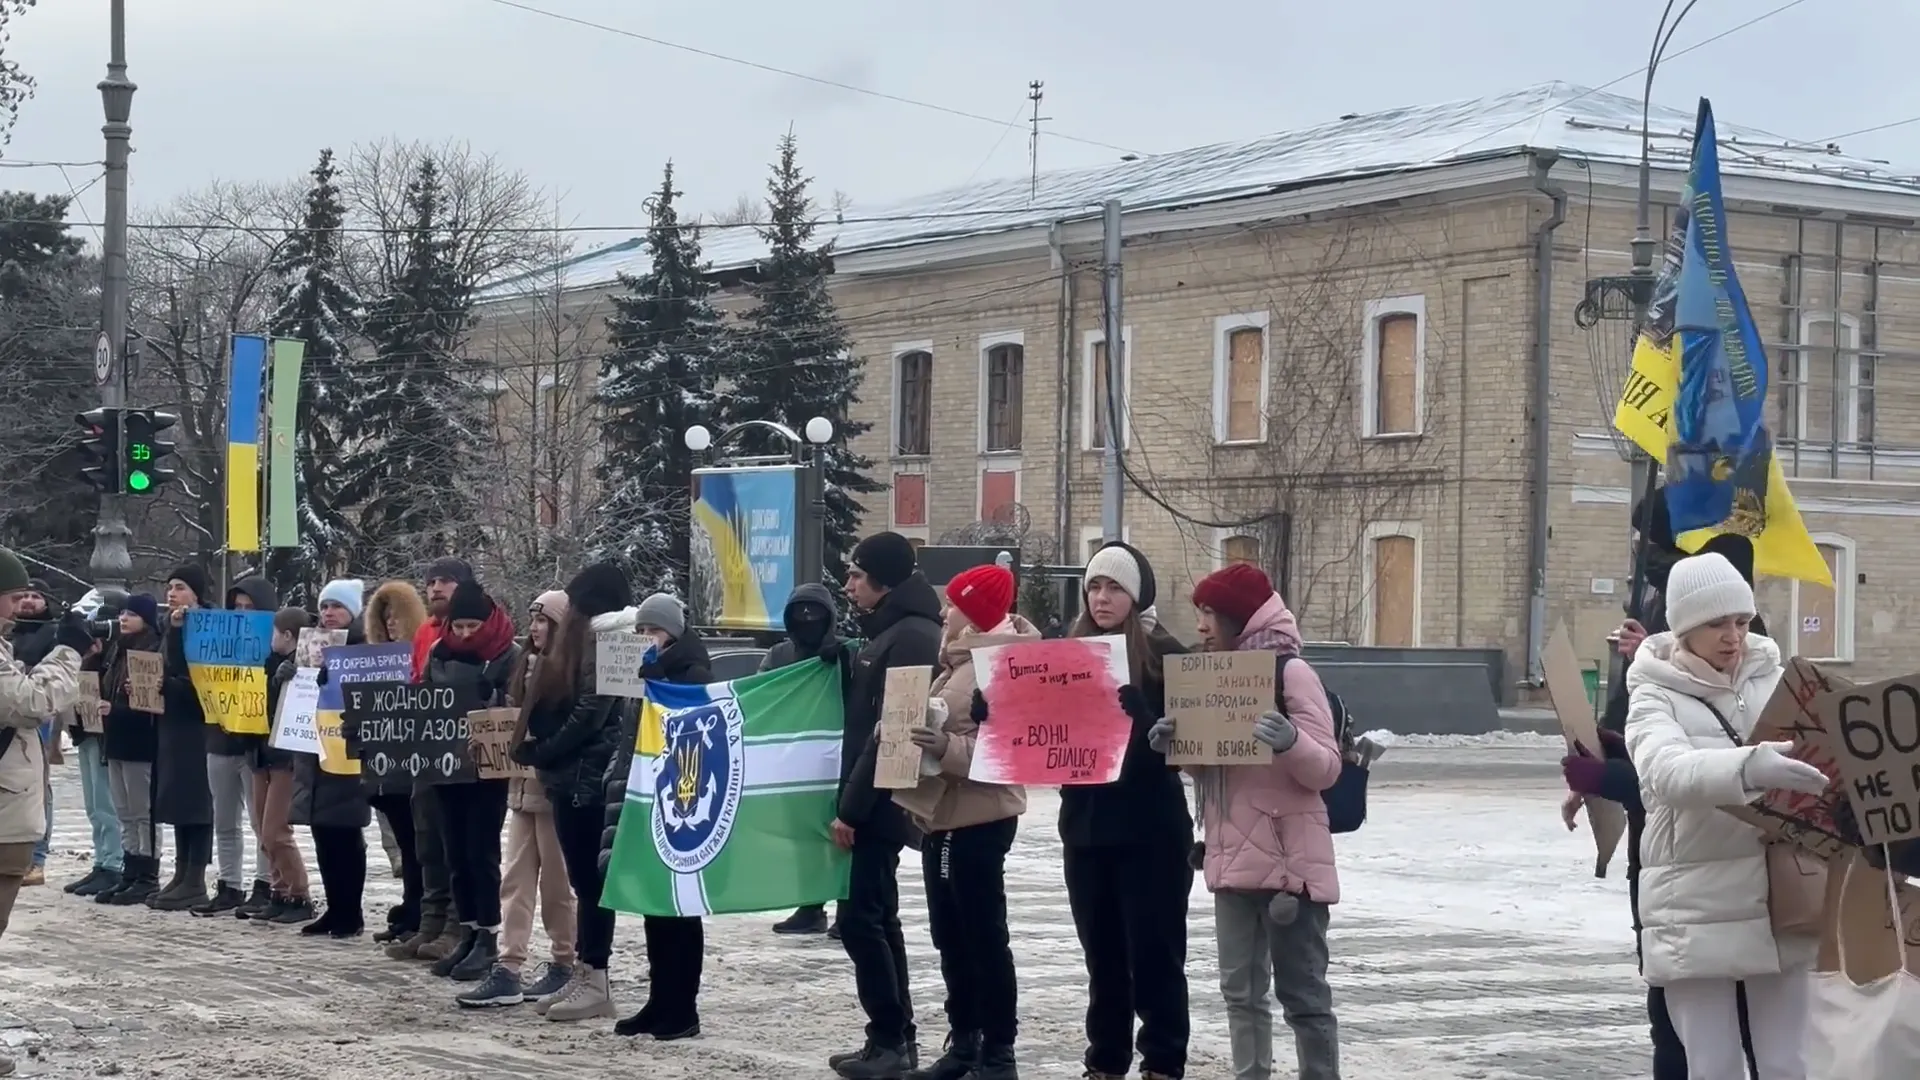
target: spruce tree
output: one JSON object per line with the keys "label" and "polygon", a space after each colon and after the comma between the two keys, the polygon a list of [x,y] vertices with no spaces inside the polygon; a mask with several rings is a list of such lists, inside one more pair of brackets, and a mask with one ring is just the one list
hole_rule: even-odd
{"label": "spruce tree", "polygon": [[727,333],[711,299],[712,290],[696,227],[679,219],[670,161],[653,201],[647,242],[652,266],[643,276],[620,276],[623,294],[613,298],[614,313],[606,320],[611,350],[602,360],[598,396],[605,456],[595,472],[604,498],[594,539],[603,556],[622,562],[634,581],[686,594],[690,531],[689,497],[694,454],[684,444],[684,431],[694,423],[712,424],[714,387]]}
{"label": "spruce tree", "polygon": [[345,213],[332,150],[325,149],[313,169],[302,222],[282,243],[270,269],[278,278],[279,301],[267,325],[273,336],[299,339],[305,343],[297,416],[297,501],[300,547],[272,551],[267,573],[287,603],[304,604],[351,542],[349,506],[341,500],[350,455],[344,432],[360,408],[363,392],[348,344],[363,314],[363,304],[345,275],[342,227]]}
{"label": "spruce tree", "polygon": [[[851,441],[872,426],[849,418],[863,378],[863,363],[852,355],[849,338],[827,286],[833,267],[832,242],[813,246],[817,210],[808,192],[811,181],[797,166],[797,142],[790,133],[779,143],[779,156],[768,185],[768,223],[758,230],[770,248],[747,287],[755,303],[744,316],[740,345],[728,372],[730,389],[721,406],[728,423],[752,419],[781,421],[799,433],[810,418],[821,415],[834,423],[835,442],[818,451],[825,473],[825,571],[834,583],[844,579],[846,558],[856,540],[863,506],[858,496],[883,490],[868,474],[874,462],[851,451]],[[742,442],[763,453],[786,453],[758,432]]]}
{"label": "spruce tree", "polygon": [[457,270],[443,204],[444,194],[437,164],[423,159],[404,196],[408,222],[399,272],[370,309],[363,332],[374,355],[359,383],[362,393],[357,410],[342,423],[342,436],[353,448],[341,493],[341,505],[356,508],[355,571],[397,574],[439,554],[470,554],[482,542],[478,514],[487,433],[482,373],[459,353],[471,321],[472,285]]}

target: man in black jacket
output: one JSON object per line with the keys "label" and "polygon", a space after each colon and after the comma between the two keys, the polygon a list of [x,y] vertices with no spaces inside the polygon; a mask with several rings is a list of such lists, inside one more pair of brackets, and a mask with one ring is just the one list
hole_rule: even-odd
{"label": "man in black jacket", "polygon": [[[837,664],[841,653],[841,641],[836,629],[839,615],[834,596],[826,586],[808,582],[794,589],[784,608],[783,623],[789,635],[788,639],[775,645],[763,658],[758,671],[765,672],[815,658]],[[790,917],[773,926],[774,933],[792,935],[825,933],[839,939],[838,911],[830,925],[824,904],[798,908]]]}
{"label": "man in black jacket", "polygon": [[849,893],[841,918],[841,941],[854,966],[858,998],[868,1018],[865,1046],[857,1053],[832,1057],[829,1063],[847,1080],[897,1080],[918,1063],[914,1024],[908,984],[906,952],[899,919],[898,862],[902,848],[918,846],[920,836],[904,813],[892,803],[891,793],[874,787],[874,732],[880,716],[888,668],[936,665],[942,629],[940,597],[917,568],[915,553],[908,541],[897,533],[881,532],[861,541],[852,553],[846,587],[849,598],[864,613],[859,620],[867,643],[852,660],[846,680],[841,778],[837,817],[831,826],[836,843],[852,852]]}

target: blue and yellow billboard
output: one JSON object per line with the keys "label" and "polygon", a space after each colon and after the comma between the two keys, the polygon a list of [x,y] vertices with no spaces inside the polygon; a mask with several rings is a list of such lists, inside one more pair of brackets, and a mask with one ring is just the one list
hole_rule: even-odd
{"label": "blue and yellow billboard", "polygon": [[802,493],[807,467],[792,465],[709,468],[694,470],[690,564],[691,604],[702,626],[743,631],[784,631],[783,607],[796,585],[817,579],[817,569],[807,574],[802,559]]}

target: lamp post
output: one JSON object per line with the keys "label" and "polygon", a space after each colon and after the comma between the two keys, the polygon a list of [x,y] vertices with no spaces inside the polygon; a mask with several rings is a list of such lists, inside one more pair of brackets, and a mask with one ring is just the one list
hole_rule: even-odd
{"label": "lamp post", "polygon": [[[104,408],[124,408],[127,396],[126,342],[129,319],[128,251],[128,166],[130,151],[130,109],[136,85],[126,77],[125,0],[110,0],[110,55],[106,77],[98,84],[106,121],[102,129],[105,140],[102,316],[100,337],[96,346],[96,376]],[[125,497],[117,492],[101,494],[90,566],[94,586],[103,592],[124,590],[131,578],[130,531],[126,519]],[[112,451],[117,458],[122,451],[117,445]]]}
{"label": "lamp post", "polygon": [[[795,510],[798,520],[794,522],[795,585],[818,581],[824,569],[825,483],[820,451],[836,437],[835,425],[827,417],[815,416],[806,422],[800,433],[777,421],[748,420],[720,429],[717,434],[703,425],[694,424],[683,432],[683,444],[699,459],[713,454],[712,470],[763,468],[792,468],[797,474]],[[771,432],[789,448],[786,454],[723,455],[724,448],[749,431]]]}

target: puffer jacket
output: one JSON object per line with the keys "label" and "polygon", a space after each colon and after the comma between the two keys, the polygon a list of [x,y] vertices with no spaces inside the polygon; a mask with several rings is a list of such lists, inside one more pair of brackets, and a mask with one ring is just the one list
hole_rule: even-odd
{"label": "puffer jacket", "polygon": [[[364,644],[384,644],[414,641],[421,627],[430,620],[425,605],[417,589],[410,582],[394,580],[380,585],[366,604],[362,617],[353,624],[364,633]],[[388,635],[387,624],[390,617],[395,624],[395,634]]]}
{"label": "puffer jacket", "polygon": [[1784,672],[1776,643],[1758,634],[1748,634],[1745,654],[1729,685],[1706,680],[1686,669],[1698,660],[1676,662],[1677,638],[1671,633],[1652,635],[1639,648],[1628,674],[1630,701],[1625,738],[1639,778],[1647,819],[1642,841],[1639,899],[1643,972],[1654,987],[1689,979],[1744,979],[1810,967],[1817,945],[1813,938],[1775,937],[1770,918],[1767,862],[1759,830],[1719,809],[1744,803],[1760,793],[1746,789],[1741,774],[1754,749],[1731,740],[1712,710],[1717,709],[1743,742]]}
{"label": "puffer jacket", "polygon": [[1296,728],[1297,740],[1287,752],[1274,754],[1269,765],[1187,767],[1195,776],[1206,847],[1204,877],[1210,891],[1281,891],[1330,905],[1340,900],[1335,853],[1322,793],[1338,780],[1342,765],[1326,693],[1316,673],[1304,660],[1284,661],[1302,648],[1296,620],[1277,592],[1254,613],[1235,647],[1243,651],[1267,650],[1279,654],[1285,667],[1278,706]]}
{"label": "puffer jacket", "polygon": [[30,843],[42,839],[46,826],[45,781],[45,744],[36,735],[42,719],[70,707],[77,694],[81,656],[72,649],[57,644],[32,668],[15,659],[11,642],[0,638],[0,730],[10,734],[0,758],[0,844]]}
{"label": "puffer jacket", "polygon": [[[604,822],[598,865],[604,877],[611,857],[616,832],[625,804],[628,779],[637,742],[641,712],[638,702],[628,700],[628,707],[623,709],[620,736],[603,777]],[[700,685],[712,682],[711,662],[704,642],[690,632],[687,636],[674,640],[639,671],[642,678],[688,685]],[[619,618],[633,619],[629,625],[637,625],[637,608],[595,618],[593,627],[599,633],[604,625],[617,628]]]}
{"label": "puffer jacket", "polygon": [[[522,757],[536,769],[537,782],[527,784],[529,797],[537,797],[550,809],[554,804],[582,808],[604,798],[608,763],[614,759],[629,717],[638,717],[636,701],[598,693],[595,636],[588,636],[572,693],[562,700],[544,701],[529,709]],[[634,632],[638,611],[627,609],[594,617],[591,626],[592,634],[617,631]]]}
{"label": "puffer jacket", "polygon": [[[267,701],[267,713],[270,725],[277,724],[279,704],[286,689],[299,670],[293,653],[270,653],[267,663],[269,673]],[[273,747],[271,736],[255,741],[250,752],[250,766],[257,770],[286,770],[293,766],[293,753]]]}
{"label": "puffer jacket", "polygon": [[894,791],[892,801],[912,818],[922,832],[943,832],[1020,816],[1026,811],[1027,799],[1023,786],[981,783],[968,779],[978,729],[971,719],[971,701],[977,685],[971,649],[1038,639],[1041,633],[1024,618],[1013,616],[993,633],[964,633],[951,638],[942,647],[943,670],[931,686],[931,694],[945,704],[948,716],[942,729],[950,736],[938,776],[924,778],[916,789]]}
{"label": "puffer jacket", "polygon": [[[291,756],[294,781],[290,818],[291,824],[337,828],[364,828],[371,822],[371,812],[362,778],[358,775],[337,775],[323,770],[318,755],[294,752]],[[355,619],[347,629],[347,645],[355,646],[368,644],[360,619]]]}

